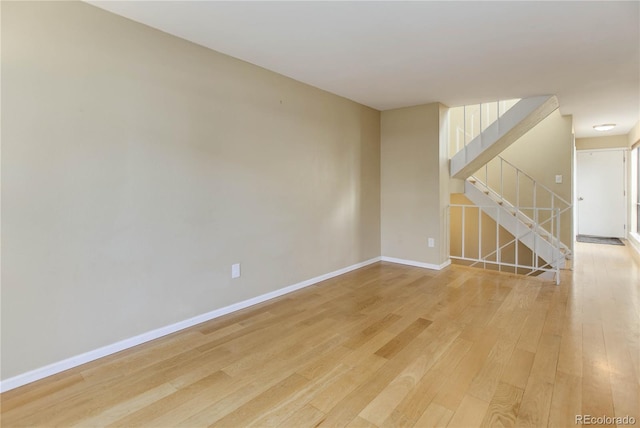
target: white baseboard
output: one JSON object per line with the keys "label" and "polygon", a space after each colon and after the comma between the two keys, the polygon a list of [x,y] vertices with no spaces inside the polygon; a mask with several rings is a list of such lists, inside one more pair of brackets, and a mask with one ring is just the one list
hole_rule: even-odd
{"label": "white baseboard", "polygon": [[627,242],[630,243],[631,247],[639,254],[640,254],[640,237],[639,235],[630,233],[627,239]]}
{"label": "white baseboard", "polygon": [[95,360],[181,330],[266,301],[292,292],[380,261],[381,257],[377,257],[322,275],[240,302],[166,326],[69,358],[7,379],[0,382],[0,392],[4,392],[64,371]]}
{"label": "white baseboard", "polygon": [[390,257],[382,256],[381,259],[383,261],[401,264],[418,267],[434,270],[440,270],[450,265],[452,260],[449,259],[443,263],[439,265],[432,264],[420,262],[409,260],[401,259]]}

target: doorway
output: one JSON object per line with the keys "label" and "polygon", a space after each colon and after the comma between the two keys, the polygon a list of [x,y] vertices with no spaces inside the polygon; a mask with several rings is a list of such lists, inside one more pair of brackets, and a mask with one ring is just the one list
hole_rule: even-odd
{"label": "doorway", "polygon": [[577,152],[577,234],[605,237],[625,238],[626,230],[625,174],[625,150],[585,150]]}

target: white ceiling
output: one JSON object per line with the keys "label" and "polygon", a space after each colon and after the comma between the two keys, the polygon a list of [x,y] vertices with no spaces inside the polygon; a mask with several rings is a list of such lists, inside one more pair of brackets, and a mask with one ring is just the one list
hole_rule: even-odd
{"label": "white ceiling", "polygon": [[[450,106],[544,94],[557,94],[562,114],[572,114],[577,137],[626,134],[640,118],[640,2],[570,2],[561,1],[511,2],[464,2],[458,1],[402,2],[398,1],[310,2],[118,1],[89,1],[94,5],[139,22],[380,110],[421,104],[438,101]],[[601,123],[618,123],[614,130],[601,134],[591,127]]]}

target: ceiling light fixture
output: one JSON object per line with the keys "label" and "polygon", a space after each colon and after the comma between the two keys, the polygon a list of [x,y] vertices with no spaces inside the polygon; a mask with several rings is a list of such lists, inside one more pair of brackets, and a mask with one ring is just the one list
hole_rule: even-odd
{"label": "ceiling light fixture", "polygon": [[594,129],[598,131],[607,131],[612,129],[617,125],[615,124],[600,124],[602,125],[597,125],[593,126]]}

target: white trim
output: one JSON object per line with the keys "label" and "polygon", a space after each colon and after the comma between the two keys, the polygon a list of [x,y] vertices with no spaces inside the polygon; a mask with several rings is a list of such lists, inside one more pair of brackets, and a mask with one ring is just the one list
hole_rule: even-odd
{"label": "white trim", "polygon": [[630,232],[628,237],[627,242],[629,242],[632,248],[639,254],[640,254],[640,235],[637,234],[633,232]]}
{"label": "white trim", "polygon": [[395,263],[412,266],[424,268],[434,270],[439,270],[443,269],[451,264],[451,260],[449,259],[439,265],[432,264],[402,259],[384,256],[382,256],[381,259],[383,261]]}
{"label": "white trim", "polygon": [[0,392],[4,392],[44,378],[78,366],[115,353],[184,329],[213,319],[275,298],[349,272],[380,261],[380,256],[368,260],[279,289],[268,293],[203,314],[163,327],[90,351],[48,365],[7,379],[0,382]]}

